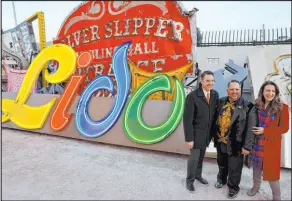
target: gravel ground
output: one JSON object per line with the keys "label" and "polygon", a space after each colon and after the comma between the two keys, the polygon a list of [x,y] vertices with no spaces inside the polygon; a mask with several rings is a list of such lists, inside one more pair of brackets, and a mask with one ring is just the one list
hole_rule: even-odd
{"label": "gravel ground", "polygon": [[[14,200],[18,199],[25,200],[37,200],[41,199],[52,200],[99,200],[104,199],[119,200],[123,199],[148,200],[158,199],[169,200],[227,200],[228,187],[221,189],[214,189],[218,168],[215,159],[204,159],[203,175],[211,184],[207,187],[195,182],[196,193],[192,194],[187,191],[182,184],[186,174],[186,167],[187,155],[182,155],[158,152],[89,142],[15,130],[4,128],[2,132],[2,200]],[[252,171],[244,167],[240,186],[241,190],[235,200],[264,200],[271,199],[271,192],[268,182],[263,182],[260,192],[253,197],[247,197],[246,192],[252,185]],[[291,200],[291,169],[281,169],[281,181],[282,199]]]}

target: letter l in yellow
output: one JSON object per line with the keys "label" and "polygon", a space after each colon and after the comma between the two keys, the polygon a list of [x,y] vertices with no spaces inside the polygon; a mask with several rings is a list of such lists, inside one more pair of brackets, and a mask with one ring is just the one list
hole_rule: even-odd
{"label": "letter l in yellow", "polygon": [[46,70],[45,77],[47,81],[53,84],[57,84],[65,81],[72,75],[75,70],[76,66],[76,54],[74,50],[69,46],[62,44],[56,44],[44,49],[39,53],[30,66],[25,77],[18,93],[15,101],[10,99],[2,99],[2,112],[4,113],[2,116],[2,123],[10,120],[19,127],[27,129],[37,129],[41,128],[46,120],[53,105],[56,100],[56,98],[41,106],[30,106],[25,104],[29,96],[33,86],[40,73],[48,61],[55,60],[59,62],[59,67],[55,74],[49,74]]}

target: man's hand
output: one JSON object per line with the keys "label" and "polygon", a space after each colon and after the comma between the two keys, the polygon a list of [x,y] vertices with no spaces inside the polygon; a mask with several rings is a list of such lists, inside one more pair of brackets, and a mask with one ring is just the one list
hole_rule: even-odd
{"label": "man's hand", "polygon": [[242,149],[242,153],[240,154],[247,155],[249,154],[249,151],[243,148]]}
{"label": "man's hand", "polygon": [[190,142],[186,142],[186,143],[189,148],[189,149],[193,149],[194,142],[192,141]]}

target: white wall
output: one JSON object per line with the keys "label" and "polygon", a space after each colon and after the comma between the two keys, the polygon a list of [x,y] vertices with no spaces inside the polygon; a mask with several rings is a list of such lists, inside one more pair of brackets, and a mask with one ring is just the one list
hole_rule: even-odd
{"label": "white wall", "polygon": [[[259,51],[261,51],[262,47],[260,46],[237,46],[235,47],[198,47],[197,49],[198,61],[200,69],[205,70],[213,70],[211,71],[217,70],[221,68],[224,68],[225,63],[227,63],[229,59],[233,59],[235,63],[239,65],[243,65],[246,61],[246,57],[251,54],[253,54]],[[218,58],[220,62],[212,64],[208,62],[208,58]]]}
{"label": "white wall", "polygon": [[[261,54],[265,54],[263,57],[264,61],[258,61],[261,65],[258,66],[260,69],[265,71],[272,68],[274,60],[281,54],[291,54],[291,45],[271,45],[269,46],[251,46],[219,47],[197,47],[197,61],[199,64],[200,69],[205,70],[210,70],[214,71],[224,67],[225,63],[227,63],[229,59],[233,59],[236,64],[242,65],[246,62],[246,58]],[[208,62],[208,58],[218,58],[219,62],[214,64]],[[267,65],[268,69],[264,66]]]}
{"label": "white wall", "polygon": [[255,92],[257,93],[267,74],[274,72],[274,62],[280,55],[287,54],[291,54],[291,45],[277,45],[273,46],[263,46],[260,51],[255,54],[249,54],[248,57],[250,65],[251,75],[254,91]]}

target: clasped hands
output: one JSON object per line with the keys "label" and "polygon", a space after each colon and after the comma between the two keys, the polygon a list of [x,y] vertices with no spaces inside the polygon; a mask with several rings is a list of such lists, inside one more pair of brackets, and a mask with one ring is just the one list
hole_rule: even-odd
{"label": "clasped hands", "polygon": [[262,127],[254,127],[253,130],[252,130],[255,135],[259,135],[264,134],[264,128]]}

